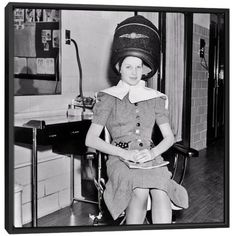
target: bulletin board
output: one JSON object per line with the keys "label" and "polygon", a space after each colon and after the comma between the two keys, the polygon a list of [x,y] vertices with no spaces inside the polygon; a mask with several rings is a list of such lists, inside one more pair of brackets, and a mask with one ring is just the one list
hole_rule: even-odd
{"label": "bulletin board", "polygon": [[[60,11],[55,9],[28,9],[16,8],[14,11],[14,67],[15,89],[15,95],[21,95],[56,94],[60,93],[60,73],[59,68],[60,34]],[[51,91],[47,89],[50,87]]]}

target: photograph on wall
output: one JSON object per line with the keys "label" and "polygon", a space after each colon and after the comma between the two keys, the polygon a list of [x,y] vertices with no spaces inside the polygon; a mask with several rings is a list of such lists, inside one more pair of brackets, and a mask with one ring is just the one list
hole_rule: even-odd
{"label": "photograph on wall", "polygon": [[60,36],[60,31],[58,30],[53,30],[52,36],[53,35],[52,47],[57,48],[59,48]]}
{"label": "photograph on wall", "polygon": [[6,169],[6,191],[10,197],[5,199],[6,230],[10,233],[110,231],[135,230],[140,229],[150,230],[200,228],[220,228],[229,227],[229,40],[229,9],[217,8],[188,8],[137,6],[70,5],[17,3],[9,3],[6,8],[6,50],[9,54],[6,63],[6,89],[11,92],[6,94],[6,126],[5,135],[8,139],[8,148],[5,153]]}
{"label": "photograph on wall", "polygon": [[35,9],[25,9],[25,22],[34,22],[35,20]]}
{"label": "photograph on wall", "polygon": [[44,9],[43,13],[44,21],[47,22],[55,22],[59,21],[59,11],[54,9]]}
{"label": "photograph on wall", "polygon": [[43,9],[35,9],[35,21],[38,22],[43,21]]}
{"label": "photograph on wall", "polygon": [[24,28],[24,9],[15,9],[14,12],[14,25],[16,30],[18,30]]}

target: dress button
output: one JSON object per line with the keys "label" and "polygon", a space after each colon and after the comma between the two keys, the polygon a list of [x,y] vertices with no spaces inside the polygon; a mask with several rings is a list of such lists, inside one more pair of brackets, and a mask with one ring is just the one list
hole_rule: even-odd
{"label": "dress button", "polygon": [[136,119],[139,119],[141,117],[138,115],[137,114]]}
{"label": "dress button", "polygon": [[142,147],[143,145],[143,143],[139,143],[139,146]]}
{"label": "dress button", "polygon": [[139,127],[140,127],[140,123],[137,123],[136,126]]}
{"label": "dress button", "polygon": [[138,129],[134,131],[136,132],[134,133],[139,134],[140,132],[140,130]]}
{"label": "dress button", "polygon": [[138,103],[134,103],[135,106],[138,106]]}

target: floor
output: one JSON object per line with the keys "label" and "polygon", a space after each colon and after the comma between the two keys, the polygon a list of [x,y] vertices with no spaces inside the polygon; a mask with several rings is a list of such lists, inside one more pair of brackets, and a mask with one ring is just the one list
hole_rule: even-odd
{"label": "floor", "polygon": [[183,185],[185,186],[189,194],[189,208],[181,212],[181,216],[176,218],[176,222],[181,223],[209,223],[224,222],[224,180],[225,170],[224,147],[224,143],[222,139],[208,148],[203,150],[199,152],[199,157],[191,159],[188,166],[188,171]]}
{"label": "floor", "polygon": [[[183,185],[185,186],[189,194],[189,208],[185,210],[179,211],[174,213],[175,224],[190,223],[219,223],[224,221],[224,166],[224,143],[221,139],[206,149],[199,152],[199,157],[191,159],[188,163],[188,167]],[[86,226],[93,225],[93,221],[89,216],[90,213],[96,215],[98,212],[97,205],[79,202],[75,202],[72,208],[67,207],[38,220],[38,225],[46,227],[53,226]],[[112,225],[120,223],[112,221],[110,217],[107,217],[100,223],[106,225]],[[30,224],[24,226],[30,228]]]}

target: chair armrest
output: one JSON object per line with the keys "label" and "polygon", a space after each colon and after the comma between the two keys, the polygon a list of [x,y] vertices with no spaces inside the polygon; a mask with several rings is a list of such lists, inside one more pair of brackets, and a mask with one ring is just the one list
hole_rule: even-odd
{"label": "chair armrest", "polygon": [[181,175],[178,181],[177,182],[181,185],[182,185],[185,175],[187,167],[187,162],[190,157],[198,157],[199,154],[198,151],[192,148],[185,147],[185,146],[179,143],[175,143],[171,148],[171,150],[175,153],[175,157],[173,167],[172,175],[172,179],[174,179],[177,171],[178,165],[178,158],[179,156],[183,157],[183,159],[181,171]]}
{"label": "chair armrest", "polygon": [[85,151],[84,156],[87,158],[85,159],[91,160],[95,159],[97,157],[97,153],[96,149],[90,148],[88,148],[86,152]]}
{"label": "chair armrest", "polygon": [[189,148],[181,144],[177,143],[175,143],[172,147],[174,151],[175,152],[189,158],[192,157],[197,157],[199,156],[199,152],[196,150],[192,148]]}

